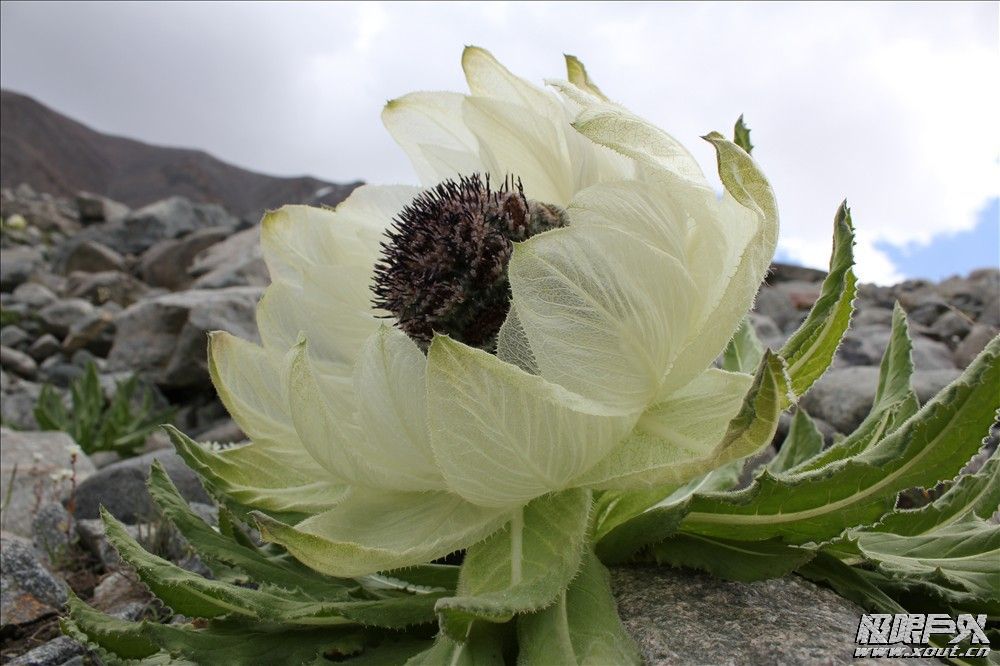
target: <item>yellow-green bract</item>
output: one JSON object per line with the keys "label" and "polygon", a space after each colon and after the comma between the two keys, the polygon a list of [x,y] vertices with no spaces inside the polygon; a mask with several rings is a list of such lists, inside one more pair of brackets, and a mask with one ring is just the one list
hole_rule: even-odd
{"label": "yellow-green bract", "polygon": [[[472,545],[512,522],[515,548],[524,507],[536,498],[567,489],[629,489],[683,482],[748,452],[724,439],[727,426],[740,409],[753,377],[712,367],[751,305],[775,249],[779,221],[771,188],[749,154],[715,132],[705,137],[715,149],[725,193],[719,198],[687,149],[664,132],[604,97],[575,59],[568,59],[570,81],[549,81],[552,90],[541,89],[511,74],[484,50],[469,47],[462,58],[470,93],[414,93],[388,103],[382,116],[386,126],[411,159],[425,187],[469,173],[520,176],[526,197],[565,208],[571,224],[517,244],[509,266],[512,308],[500,332],[496,356],[438,335],[426,354],[371,306],[372,271],[386,226],[422,188],[364,186],[334,210],[289,206],[264,217],[262,245],[272,281],[258,308],[261,346],[220,332],[210,338],[210,371],[221,398],[253,443],[221,453],[198,455],[210,475],[244,506],[257,510],[262,532],[310,566],[337,577],[414,565]],[[284,513],[309,516],[292,525],[273,518]]]}

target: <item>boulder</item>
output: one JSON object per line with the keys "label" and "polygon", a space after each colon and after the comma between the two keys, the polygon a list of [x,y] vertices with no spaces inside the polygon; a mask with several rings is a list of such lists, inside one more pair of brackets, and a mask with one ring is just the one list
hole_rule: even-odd
{"label": "boulder", "polygon": [[222,227],[232,231],[238,226],[239,220],[216,204],[196,204],[183,197],[175,196],[154,203],[132,212],[124,221],[125,238],[123,240],[128,252],[138,255],[152,246],[158,241],[181,236],[206,227]]}
{"label": "boulder", "polygon": [[76,443],[64,432],[23,432],[0,428],[2,443],[0,450],[0,497],[11,497],[3,512],[2,525],[4,530],[27,537],[32,535],[32,521],[36,512],[47,503],[61,501],[67,497],[72,487],[71,476],[78,483],[87,479],[96,470],[87,456],[80,452],[73,461],[71,452]]}
{"label": "boulder", "polygon": [[6,666],[78,666],[84,666],[83,658],[87,653],[86,648],[75,640],[67,636],[59,636],[40,645],[8,662]]}
{"label": "boulder", "polygon": [[85,225],[103,222],[114,222],[123,220],[128,214],[130,209],[126,205],[103,196],[87,192],[79,192],[76,197],[76,205],[80,222]]}
{"label": "boulder", "polygon": [[93,315],[95,309],[93,305],[87,301],[79,298],[71,298],[67,299],[60,299],[51,303],[38,311],[37,316],[44,330],[60,338],[64,338],[74,324]]}
{"label": "boulder", "polygon": [[36,362],[27,354],[10,347],[4,346],[0,346],[0,367],[27,379],[32,379],[36,376],[38,368]]}
{"label": "boulder", "polygon": [[169,294],[138,302],[120,313],[116,319],[117,331],[108,358],[108,371],[133,370],[164,387],[209,387],[206,352],[207,332],[215,330],[225,330],[245,339],[257,340],[255,308],[263,290],[255,287],[234,287],[220,290],[193,290]]}
{"label": "boulder", "polygon": [[48,333],[46,333],[34,341],[29,347],[27,352],[34,360],[39,362],[57,353],[61,350],[61,343],[56,337]]}
{"label": "boulder", "polygon": [[34,407],[40,391],[40,384],[9,374],[4,370],[0,369],[0,375],[3,379],[2,399],[0,399],[0,414],[4,423],[20,430],[37,430],[38,426],[33,413]]}
{"label": "boulder", "polygon": [[954,355],[955,363],[960,367],[965,369],[985,347],[998,333],[998,328],[980,323],[976,323],[955,350]]}
{"label": "boulder", "polygon": [[39,554],[28,541],[3,531],[0,535],[0,600],[0,630],[5,635],[18,627],[32,623],[44,617],[57,614],[67,600],[67,585],[47,571]]}
{"label": "boulder", "polygon": [[[866,611],[832,591],[795,576],[750,583],[725,581],[697,571],[648,566],[644,567],[618,567],[611,569],[612,588],[625,629],[635,640],[645,663],[650,666],[713,664],[739,664],[767,666],[774,664],[878,664],[878,660],[853,659],[859,618]],[[908,660],[907,663],[938,663],[931,660]]]}
{"label": "boulder", "polygon": [[34,272],[44,265],[44,257],[42,251],[35,246],[21,246],[0,249],[0,290],[11,291],[28,280]]}
{"label": "boulder", "polygon": [[234,286],[267,286],[270,281],[269,274],[263,258],[260,243],[260,227],[256,226],[231,235],[225,240],[203,251],[195,258],[187,272],[195,279],[191,287],[199,289],[219,289]]}
{"label": "boulder", "polygon": [[17,325],[8,325],[0,329],[0,345],[15,348],[25,345],[31,338],[29,334]]}
{"label": "boulder", "polygon": [[146,483],[153,460],[158,460],[164,467],[181,494],[191,502],[211,503],[210,499],[196,475],[175,452],[163,450],[124,460],[107,466],[90,476],[78,486],[75,498],[75,517],[81,520],[98,518],[101,504],[122,522],[134,523],[154,520],[158,511],[148,492]]}
{"label": "boulder", "polygon": [[231,232],[230,227],[211,227],[195,231],[179,239],[168,239],[158,242],[143,254],[138,265],[138,274],[144,282],[154,287],[161,287],[174,291],[184,289],[191,283],[192,279],[187,270],[196,256],[201,252],[227,238]]}
{"label": "boulder", "polygon": [[113,302],[125,307],[155,293],[149,287],[129,274],[117,270],[92,273],[76,272],[70,274],[67,279],[66,294],[71,297],[84,299],[96,305]]}
{"label": "boulder", "polygon": [[124,257],[113,249],[95,241],[84,241],[74,245],[61,264],[62,272],[68,274],[75,271],[90,272],[96,272],[122,270],[125,265]]}
{"label": "boulder", "polygon": [[47,287],[41,284],[34,282],[27,282],[20,285],[13,291],[12,296],[16,301],[37,309],[43,307],[56,300],[57,296]]}

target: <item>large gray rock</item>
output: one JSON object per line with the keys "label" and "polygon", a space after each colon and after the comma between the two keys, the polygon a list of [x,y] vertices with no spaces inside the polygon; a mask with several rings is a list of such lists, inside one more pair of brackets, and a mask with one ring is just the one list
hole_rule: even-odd
{"label": "large gray rock", "polygon": [[954,358],[957,365],[962,368],[967,367],[986,346],[1000,331],[997,327],[984,324],[976,323],[963,340],[956,348],[954,354]]}
{"label": "large gray rock", "polygon": [[102,505],[122,522],[133,523],[153,520],[158,512],[148,493],[146,483],[153,460],[159,460],[182,495],[191,502],[211,503],[211,501],[194,472],[184,464],[183,460],[174,451],[155,451],[148,454],[114,463],[98,471],[78,486],[75,498],[75,517],[80,520],[97,518]]}
{"label": "large gray rock", "polygon": [[[67,636],[59,636],[7,662],[7,666],[72,666],[75,658],[79,658],[87,653],[86,648],[78,642]],[[79,659],[76,663],[83,664],[83,660]]]}
{"label": "large gray rock", "polygon": [[82,224],[93,224],[103,222],[115,222],[123,220],[127,217],[130,209],[126,205],[103,196],[87,192],[79,192],[76,198],[76,202],[79,219]]}
{"label": "large gray rock", "polygon": [[0,346],[0,367],[28,379],[33,379],[37,373],[38,368],[36,362],[28,354],[6,346]]}
{"label": "large gray rock", "polygon": [[0,450],[0,497],[7,497],[9,492],[10,502],[3,511],[2,522],[3,529],[24,536],[32,536],[32,520],[36,512],[47,503],[61,501],[67,497],[72,487],[71,474],[77,483],[84,481],[96,470],[86,454],[76,454],[75,462],[71,457],[75,442],[64,432],[21,432],[0,428],[2,443]]}
{"label": "large gray rock", "polygon": [[255,287],[235,287],[221,290],[194,290],[165,295],[136,303],[119,314],[114,342],[108,357],[108,371],[134,370],[163,387],[206,387],[210,385],[206,359],[207,332],[215,330],[225,330],[245,339],[258,340],[255,319],[255,307],[263,290]]}
{"label": "large gray rock", "polygon": [[64,338],[74,324],[93,315],[95,308],[91,303],[79,298],[70,298],[55,301],[41,309],[37,314],[44,330],[60,338]]}
{"label": "large gray rock", "polygon": [[169,239],[158,242],[143,254],[138,265],[138,273],[144,282],[154,287],[161,287],[174,291],[186,288],[193,281],[187,269],[198,254],[230,236],[231,229],[227,227],[211,227],[198,230],[179,239]]}
{"label": "large gray rock", "polygon": [[120,270],[124,269],[125,261],[121,254],[106,246],[95,241],[84,241],[75,245],[66,257],[62,265],[63,272],[67,274],[75,271],[90,272],[96,272]]}
{"label": "large gray rock", "polygon": [[270,281],[269,273],[263,259],[260,243],[260,229],[259,225],[234,234],[222,242],[215,245],[200,253],[188,269],[189,274],[196,279],[191,286],[198,289],[217,289],[234,286],[267,286]]}
{"label": "large gray rock", "polygon": [[5,635],[9,627],[29,624],[40,618],[57,613],[66,601],[67,593],[65,584],[50,573],[43,564],[39,553],[23,538],[4,532],[0,536],[0,611],[0,624]]}
{"label": "large gray rock", "polygon": [[[855,325],[848,330],[843,339],[836,358],[836,365],[880,365],[882,357],[888,346],[892,331],[887,326],[875,325],[860,326]],[[915,369],[923,370],[954,369],[956,365],[951,350],[943,343],[911,333],[912,339],[912,356]]]}
{"label": "large gray rock", "polygon": [[27,281],[33,273],[44,265],[44,256],[38,248],[30,246],[16,246],[18,247],[0,249],[0,290],[11,291],[21,284]]}
{"label": "large gray rock", "polygon": [[76,298],[82,298],[96,305],[113,302],[125,307],[141,299],[151,295],[152,291],[147,285],[128,274],[121,271],[105,271],[95,273],[73,272],[67,278],[67,295]]}
{"label": "large gray rock", "polygon": [[207,227],[223,227],[233,231],[240,221],[216,204],[196,204],[185,198],[175,196],[155,203],[134,211],[125,219],[124,226],[128,236],[124,239],[128,252],[139,254],[160,240],[179,237],[185,234]]}
{"label": "large gray rock", "polygon": [[12,293],[14,300],[27,305],[33,308],[41,308],[56,300],[57,296],[47,287],[41,284],[34,282],[28,282],[18,286]]}
{"label": "large gray rock", "polygon": [[3,423],[20,430],[37,430],[38,425],[33,413],[34,407],[37,401],[41,387],[38,383],[23,379],[0,369],[0,377],[4,381],[0,393],[0,416],[2,416]]}
{"label": "large gray rock", "polygon": [[[612,586],[624,626],[637,643],[643,658],[649,666],[708,664],[745,665],[879,663],[875,660],[853,660],[857,627],[864,610],[835,593],[795,576],[751,583],[728,582],[696,571],[658,567],[620,567],[611,570]],[[921,660],[914,663],[937,663]]]}

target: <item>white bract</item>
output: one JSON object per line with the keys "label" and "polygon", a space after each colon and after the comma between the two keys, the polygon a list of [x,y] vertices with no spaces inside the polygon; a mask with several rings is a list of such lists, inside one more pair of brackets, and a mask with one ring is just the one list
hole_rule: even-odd
{"label": "white bract", "polygon": [[426,353],[371,305],[373,270],[387,225],[423,189],[403,186],[361,186],[334,211],[291,205],[264,217],[261,241],[272,281],[257,309],[261,346],[220,332],[210,338],[210,369],[220,397],[253,443],[212,456],[211,467],[239,502],[271,516],[295,517],[293,525],[261,515],[263,533],[314,568],[343,577],[426,562],[479,541],[512,519],[532,499],[567,488],[624,489],[683,482],[734,457],[718,446],[752,379],[711,366],[752,304],[775,248],[778,219],[771,189],[749,155],[716,133],[705,137],[716,149],[725,192],[718,197],[687,150],[668,135],[605,98],[574,59],[569,59],[569,81],[552,81],[546,91],[508,73],[486,50],[467,48],[462,61],[471,94],[415,93],[388,103],[383,121],[413,162],[424,186],[471,173],[520,176],[527,198],[564,207],[571,223],[516,244],[508,269],[513,301],[494,354],[436,335]]}

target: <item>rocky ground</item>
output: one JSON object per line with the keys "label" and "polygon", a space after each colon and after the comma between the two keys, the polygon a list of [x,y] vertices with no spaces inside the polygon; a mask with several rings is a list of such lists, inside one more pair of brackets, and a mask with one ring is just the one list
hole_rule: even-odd
{"label": "rocky ground", "polygon": [[[144,485],[152,459],[159,459],[192,505],[207,518],[215,516],[212,502],[160,432],[150,435],[138,457],[122,459],[115,453],[78,453],[71,438],[63,432],[41,432],[32,410],[45,383],[64,392],[91,361],[97,365],[103,390],[111,394],[117,382],[136,372],[149,387],[157,404],[177,408],[172,422],[197,440],[225,443],[244,439],[213,393],[206,366],[206,332],[220,328],[249,339],[257,339],[253,309],[269,277],[260,253],[257,226],[220,208],[175,197],[135,210],[94,195],[80,195],[75,201],[39,194],[24,186],[0,192],[0,213],[3,223],[0,251],[0,382],[3,452],[0,467],[2,511],[2,660],[12,664],[86,664],[83,648],[59,634],[57,619],[69,589],[101,609],[130,619],[168,615],[118,562],[104,537],[97,510],[102,503],[154,551],[197,571],[202,566],[185,545],[158,520]],[[874,399],[879,359],[887,344],[893,303],[898,301],[908,313],[914,346],[915,388],[923,402],[955,378],[1000,329],[1000,272],[992,267],[937,283],[916,280],[889,287],[861,285],[854,320],[833,367],[801,402],[830,440],[857,427]],[[858,608],[799,579],[775,582],[773,590],[672,573],[657,587],[639,586],[642,600],[633,600],[634,575],[620,570],[614,576],[625,619],[649,658],[658,663],[682,663],[676,649],[698,629],[669,634],[670,649],[658,645],[660,635],[648,628],[653,609],[673,602],[676,578],[707,588],[705,594],[745,605],[747,616],[769,617],[775,608],[807,617],[818,603],[844,632],[830,639],[838,651],[857,624]],[[818,296],[823,272],[777,264],[758,297],[753,323],[764,343],[776,348],[795,329]],[[754,642],[740,638],[741,622],[716,624],[721,643],[742,646],[735,660],[768,663],[768,652],[755,653]],[[788,427],[784,422],[770,451],[778,449]],[[816,636],[838,633],[829,626],[816,625]],[[672,619],[673,624],[705,621],[693,611],[689,620]],[[808,652],[786,654],[789,660],[809,657]],[[815,649],[816,641],[793,649]]]}

